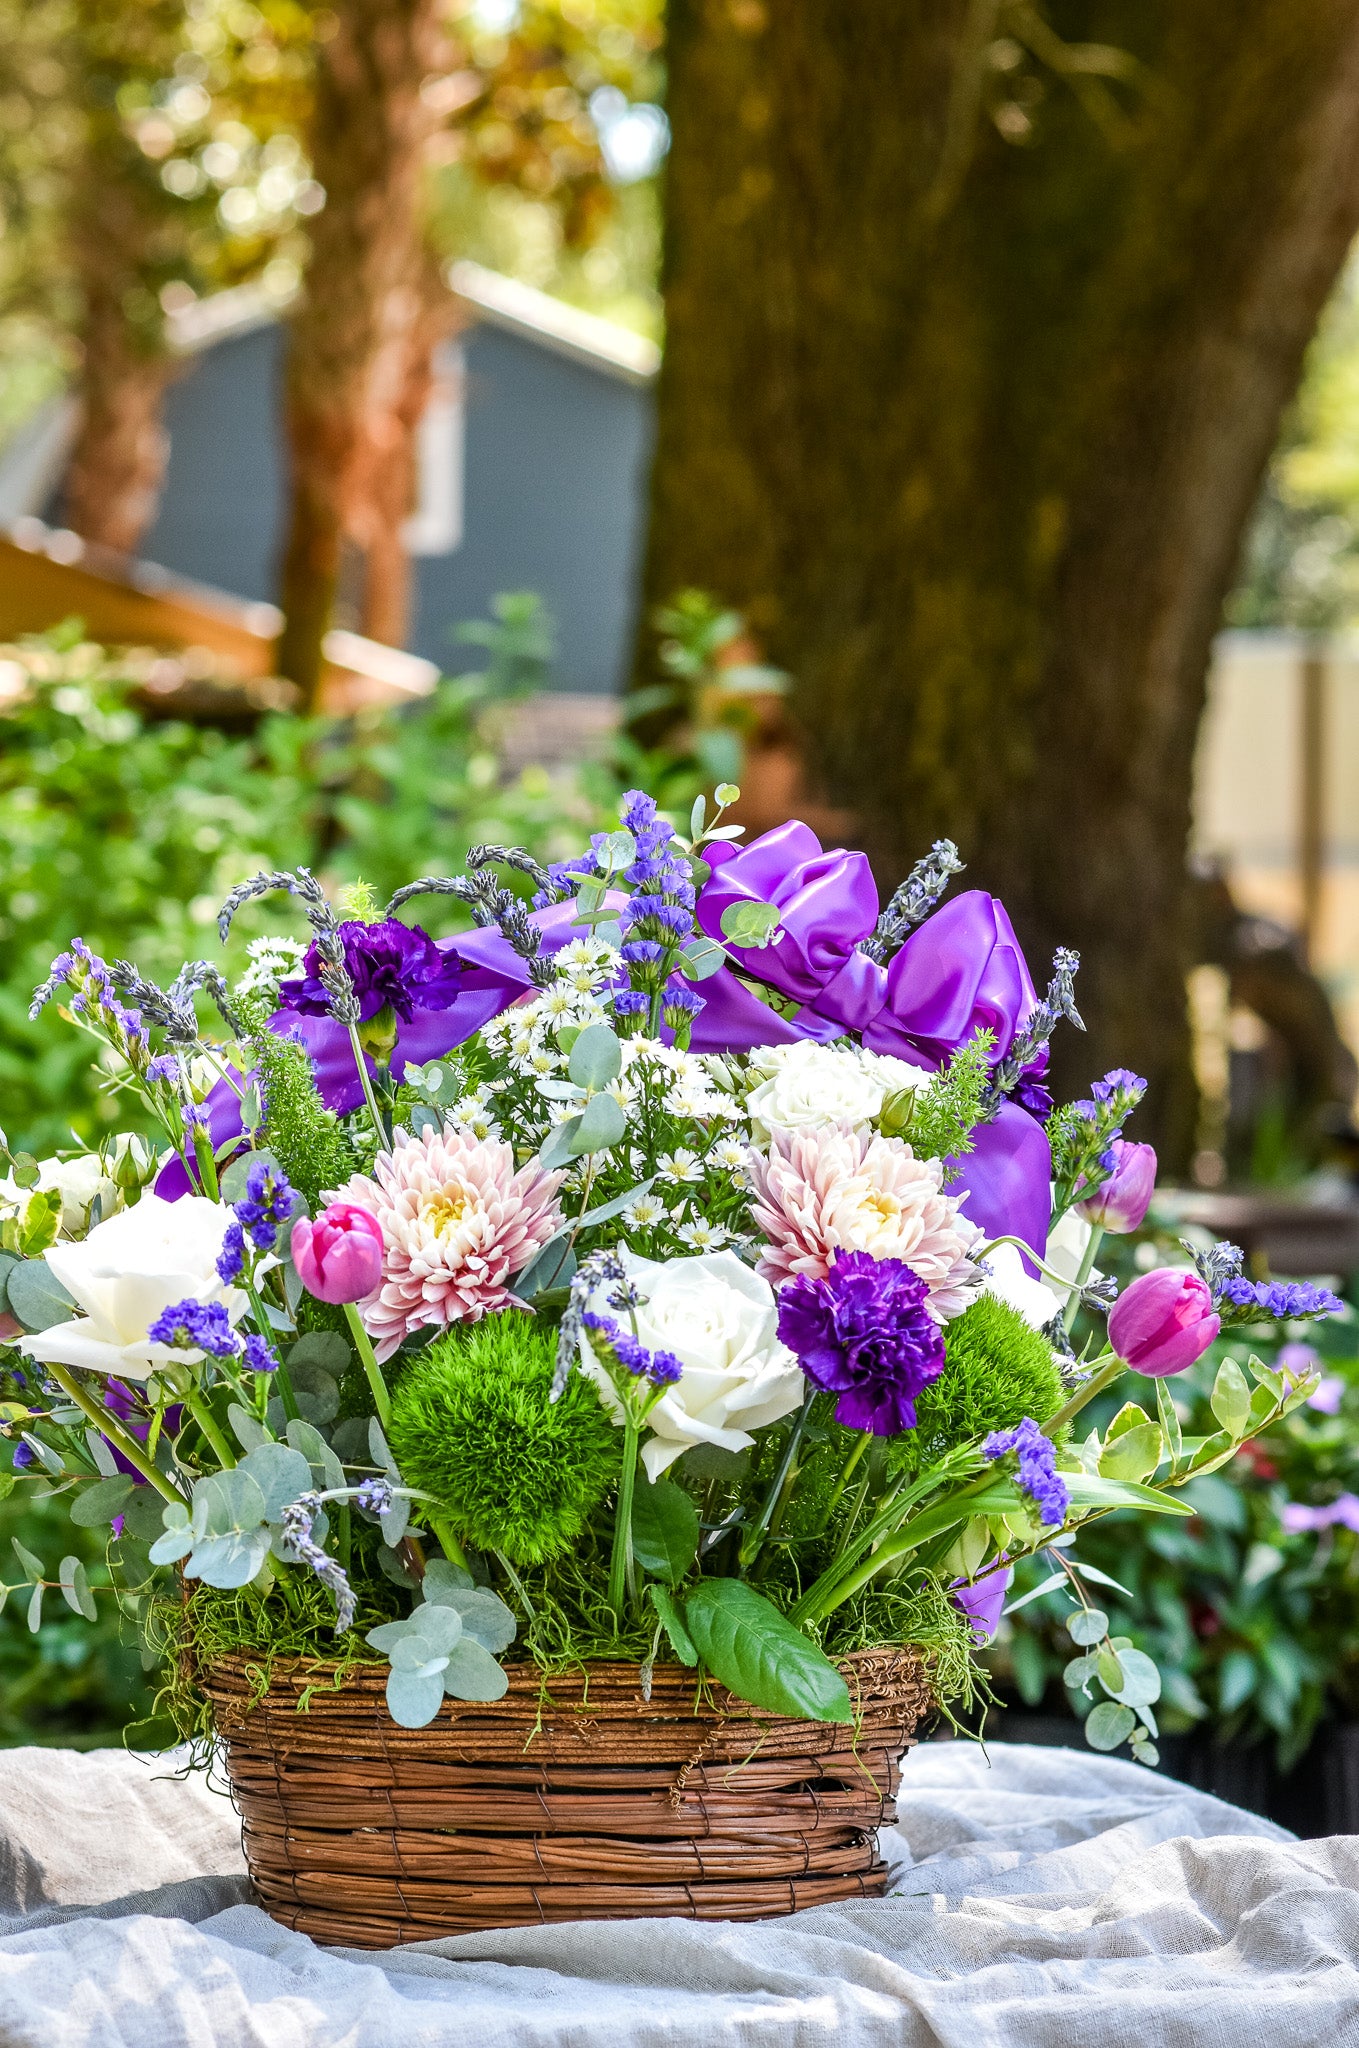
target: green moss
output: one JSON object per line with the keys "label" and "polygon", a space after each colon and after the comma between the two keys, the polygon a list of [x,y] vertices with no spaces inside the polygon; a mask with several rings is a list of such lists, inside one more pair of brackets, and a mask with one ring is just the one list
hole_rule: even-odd
{"label": "green moss", "polygon": [[314,1214],[323,1192],[344,1183],[356,1169],[354,1154],[336,1117],[322,1105],[314,1084],[311,1061],[301,1044],[262,1030],[250,1045],[259,1072],[261,1097],[266,1111],[269,1145],[291,1182],[303,1195]]}
{"label": "green moss", "polygon": [[622,1439],[588,1380],[576,1373],[557,1404],[548,1400],[555,1359],[555,1331],[539,1319],[511,1310],[460,1330],[434,1344],[404,1372],[396,1392],[389,1438],[395,1458],[409,1483],[434,1495],[476,1548],[503,1552],[515,1565],[533,1565],[563,1553],[575,1543],[617,1477]]}
{"label": "green moss", "polygon": [[942,1374],[918,1397],[914,1448],[925,1460],[960,1442],[1014,1426],[1026,1415],[1042,1423],[1062,1405],[1065,1394],[1051,1346],[1012,1308],[992,1295],[984,1295],[945,1329],[946,1361]]}

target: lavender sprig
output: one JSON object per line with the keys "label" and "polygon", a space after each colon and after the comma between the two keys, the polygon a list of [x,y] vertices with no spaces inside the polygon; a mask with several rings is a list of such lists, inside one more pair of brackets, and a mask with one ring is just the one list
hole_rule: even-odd
{"label": "lavender sprig", "polygon": [[1054,954],[1052,975],[1046,995],[1036,1006],[1012,1043],[1009,1052],[995,1067],[983,1099],[984,1114],[993,1118],[1004,1100],[1015,1090],[1027,1069],[1031,1067],[1045,1050],[1058,1022],[1064,1018],[1082,1032],[1086,1028],[1074,1001],[1074,980],[1080,964],[1080,954],[1072,949],[1061,947]]}
{"label": "lavender sprig", "polygon": [[235,913],[248,901],[276,891],[288,892],[299,899],[313,932],[318,960],[317,974],[330,999],[331,1015],[343,1025],[356,1028],[360,1020],[360,1012],[338,932],[338,921],[318,882],[308,869],[300,866],[296,871],[265,871],[233,888],[218,914],[219,935],[225,945]]}
{"label": "lavender sprig", "polygon": [[949,838],[935,841],[929,854],[917,862],[906,879],[901,883],[880,915],[872,933],[856,949],[880,965],[886,965],[913,928],[924,920],[947,888],[949,880],[965,868],[956,845]]}
{"label": "lavender sprig", "polygon": [[555,1404],[564,1391],[577,1358],[588,1300],[597,1286],[605,1280],[616,1283],[609,1297],[609,1305],[622,1310],[637,1306],[640,1297],[617,1252],[602,1247],[587,1256],[580,1264],[571,1282],[568,1299],[559,1330],[555,1371],[548,1399]]}
{"label": "lavender sprig", "polygon": [[292,1553],[295,1561],[309,1567],[334,1596],[336,1603],[335,1633],[340,1634],[352,1626],[357,1608],[357,1599],[342,1566],[313,1540],[313,1523],[322,1506],[321,1496],[309,1492],[282,1509],[280,1518],[283,1546]]}
{"label": "lavender sprig", "polygon": [[[540,988],[550,985],[557,975],[553,961],[542,956],[542,934],[532,922],[523,901],[488,873],[480,872],[467,877],[425,877],[398,890],[387,905],[387,915],[392,915],[407,901],[420,894],[452,895],[467,906],[477,926],[484,928],[496,926],[513,950],[526,962],[531,983]],[[471,850],[488,858],[505,856],[506,849],[484,847]]]}

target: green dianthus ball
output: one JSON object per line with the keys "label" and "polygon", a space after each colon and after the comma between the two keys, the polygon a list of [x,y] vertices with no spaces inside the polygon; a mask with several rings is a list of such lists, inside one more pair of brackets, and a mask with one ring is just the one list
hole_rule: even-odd
{"label": "green dianthus ball", "polygon": [[982,1296],[945,1328],[946,1361],[942,1373],[917,1396],[917,1448],[923,1459],[933,1458],[957,1443],[1013,1427],[1027,1415],[1041,1424],[1057,1411],[1066,1397],[1052,1348],[1011,1306],[990,1294]]}
{"label": "green dianthus ball", "polygon": [[548,1399],[555,1363],[555,1330],[536,1317],[511,1309],[449,1334],[411,1362],[395,1391],[389,1442],[406,1482],[434,1496],[463,1535],[477,1548],[502,1551],[515,1565],[531,1566],[561,1553],[578,1539],[591,1514],[617,1480],[622,1440],[590,1381],[574,1373],[557,1404]]}

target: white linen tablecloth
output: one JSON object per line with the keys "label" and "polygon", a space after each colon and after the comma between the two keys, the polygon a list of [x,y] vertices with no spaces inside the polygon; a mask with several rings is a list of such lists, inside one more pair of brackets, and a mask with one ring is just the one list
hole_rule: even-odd
{"label": "white linen tablecloth", "polygon": [[905,1765],[898,1828],[883,1838],[896,1872],[891,1896],[754,1925],[673,1920],[543,1927],[460,1936],[388,1954],[322,1949],[273,1923],[249,1901],[233,1810],[198,1777],[173,1777],[175,1760],[31,1749],[0,1752],[0,2041],[4,2048],[605,2048],[1351,2048],[1359,2048],[1359,1837],[1300,1843],[1275,1826],[1136,1766],[1071,1750],[943,1742],[916,1750]]}

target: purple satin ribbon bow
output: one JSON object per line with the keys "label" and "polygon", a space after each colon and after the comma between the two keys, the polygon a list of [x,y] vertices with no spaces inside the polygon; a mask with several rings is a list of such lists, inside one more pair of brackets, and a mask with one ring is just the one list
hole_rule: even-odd
{"label": "purple satin ribbon bow", "polygon": [[[855,949],[875,928],[879,896],[865,855],[840,849],[824,851],[808,826],[793,820],[740,849],[719,844],[706,853],[714,871],[698,897],[699,928],[720,940],[722,910],[743,901],[772,903],[780,910],[780,934],[766,949],[729,949],[746,974],[803,1006],[791,1021],[767,1006],[726,966],[697,986],[706,1001],[690,1041],[695,1051],[722,1052],[858,1033],[866,1047],[931,1071],[984,1027],[994,1034],[993,1058],[1003,1058],[1037,1001],[1034,987],[1004,906],[982,891],[966,891],[924,920],[885,969]],[[1051,1154],[1042,1125],[1008,1100],[993,1120],[978,1127],[952,1191],[967,1194],[966,1212],[989,1236],[1014,1235],[1042,1255],[1050,1221]],[[423,1063],[449,1052],[533,987],[526,966],[494,927],[438,942],[463,964],[459,993],[448,1010],[418,1012],[399,1028],[391,1065],[399,1081],[407,1062]],[[341,1115],[359,1107],[362,1096],[348,1035],[334,1020],[282,1011],[270,1019],[271,1029],[297,1035],[312,1057],[322,1098]],[[533,915],[550,953],[581,933],[568,901]],[[236,1097],[220,1083],[207,1100],[214,1144],[240,1130]],[[187,1192],[187,1178],[175,1161],[157,1181],[158,1193]]]}

